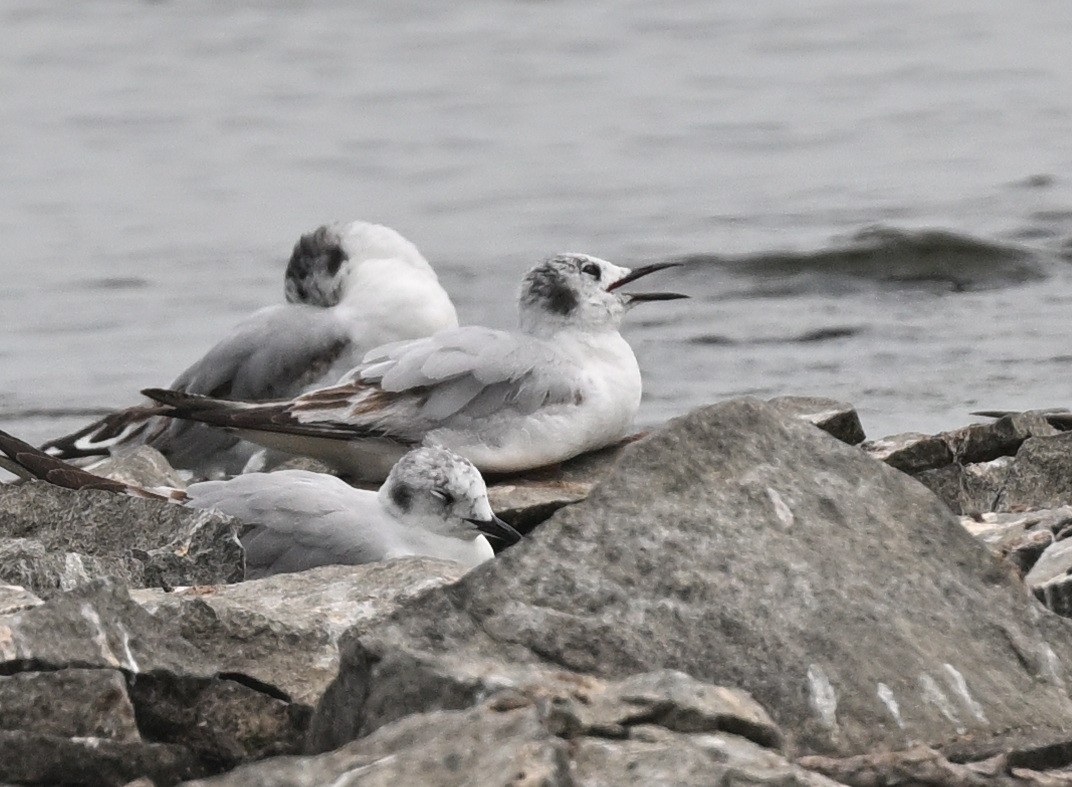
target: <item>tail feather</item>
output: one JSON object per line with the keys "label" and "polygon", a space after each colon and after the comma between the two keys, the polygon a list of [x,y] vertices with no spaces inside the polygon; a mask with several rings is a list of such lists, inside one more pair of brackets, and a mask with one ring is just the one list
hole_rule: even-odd
{"label": "tail feather", "polygon": [[175,414],[170,410],[188,410],[195,411],[205,408],[217,407],[234,402],[214,398],[209,396],[177,390],[158,388],[149,388],[141,390],[142,394],[169,408],[164,414],[171,415]]}
{"label": "tail feather", "polygon": [[302,435],[343,441],[358,438],[376,438],[388,436],[385,430],[329,421],[303,422],[294,414],[301,409],[291,401],[249,403],[215,398],[174,390],[150,388],[142,390],[142,394],[165,405],[161,412],[163,416],[196,421],[237,431],[245,438],[257,442],[256,432],[276,432],[293,435]]}
{"label": "tail feather", "polygon": [[137,406],[114,412],[73,433],[44,443],[40,448],[51,455],[66,459],[108,455],[111,449],[119,445],[127,444],[144,435],[150,427],[153,417],[163,414],[164,408],[157,406]]}
{"label": "tail feather", "polygon": [[[54,485],[75,490],[94,489],[156,499],[168,499],[163,496],[138,487],[98,476],[70,465],[59,459],[5,432],[0,429],[0,449],[9,459],[2,464],[23,477],[28,476],[45,481]],[[25,472],[18,472],[17,468],[21,468]]]}

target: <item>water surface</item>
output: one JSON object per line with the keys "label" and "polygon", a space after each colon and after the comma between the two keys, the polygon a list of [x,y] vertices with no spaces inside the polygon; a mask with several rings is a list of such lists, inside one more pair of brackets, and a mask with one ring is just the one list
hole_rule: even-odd
{"label": "water surface", "polygon": [[81,424],[83,410],[131,403],[141,386],[167,384],[245,313],[282,297],[282,267],[298,234],[328,220],[360,218],[388,223],[410,237],[436,266],[464,321],[510,326],[517,280],[530,263],[558,250],[584,250],[626,265],[680,257],[691,264],[661,281],[695,299],[638,307],[626,328],[646,375],[641,424],[654,424],[699,404],[739,395],[824,394],[856,403],[869,435],[959,426],[972,408],[1072,404],[1072,351],[1065,326],[1072,297],[1072,6],[1057,0],[1023,3],[969,0],[881,2],[644,2],[282,3],[0,1],[0,315],[0,423],[35,442]]}

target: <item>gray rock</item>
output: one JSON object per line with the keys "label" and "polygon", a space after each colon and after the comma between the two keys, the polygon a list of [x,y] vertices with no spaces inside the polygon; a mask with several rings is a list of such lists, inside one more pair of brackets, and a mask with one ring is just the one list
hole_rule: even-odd
{"label": "gray rock", "polygon": [[296,469],[311,472],[323,473],[333,475],[337,474],[332,467],[311,457],[284,455],[281,454],[279,463],[271,466],[270,472]]}
{"label": "gray rock", "polygon": [[953,454],[946,442],[940,437],[911,432],[865,442],[860,447],[872,457],[908,474],[914,474],[948,465],[953,461]]}
{"label": "gray rock", "polygon": [[414,714],[330,754],[312,757],[281,757],[241,767],[220,777],[183,783],[189,787],[321,787],[334,784],[351,784],[366,787],[394,787],[407,784],[423,787],[500,787],[504,785],[563,787],[573,784],[569,777],[568,742],[553,735],[542,724],[537,710],[531,706],[501,710],[480,707],[466,711]]}
{"label": "gray rock", "polygon": [[[579,456],[557,466],[504,477],[489,477],[488,492],[492,508],[502,518],[523,533],[528,533],[562,507],[583,501],[596,483],[609,473],[624,446],[644,436],[638,433],[613,446]],[[854,444],[862,442],[865,435],[853,405],[824,397],[784,396],[770,400],[770,404],[783,413],[811,424],[847,443]]]}
{"label": "gray rock", "polygon": [[961,523],[964,528],[988,547],[995,555],[1004,559],[1016,568],[1019,574],[1024,575],[1028,573],[1045,550],[1058,539],[1072,535],[1072,506],[1054,509],[1013,513],[992,512],[973,517],[961,517]]}
{"label": "gray rock", "polygon": [[56,590],[69,590],[97,579],[112,579],[129,584],[134,583],[137,566],[132,561],[114,557],[97,558],[76,553],[49,549],[39,540],[27,538],[0,538],[0,580],[20,586],[32,588],[43,594]]}
{"label": "gray rock", "polygon": [[838,783],[789,762],[781,755],[736,735],[711,733],[688,735],[675,734],[661,728],[647,725],[634,728],[626,740],[588,737],[576,741],[572,749],[571,774],[577,784],[586,787],[648,787],[652,785],[674,785],[678,787],[707,787],[711,785],[777,785],[781,787],[835,787]]}
{"label": "gray rock", "polygon": [[890,787],[894,785],[940,785],[944,787],[1009,787],[1013,784],[1025,784],[1009,778],[1004,761],[963,764],[952,762],[935,749],[924,745],[918,745],[901,751],[873,753],[846,758],[811,756],[800,758],[797,764],[836,780],[836,783],[861,787]]}
{"label": "gray rock", "polygon": [[932,491],[956,514],[979,514],[992,511],[1001,505],[1005,482],[1013,460],[1009,457],[1000,457],[991,461],[963,465],[956,463],[917,473],[914,477]]}
{"label": "gray rock", "polygon": [[1072,617],[1072,545],[1072,538],[1050,543],[1044,550],[1034,565],[1024,578],[1025,583],[1046,606],[1058,614],[1067,617]]}
{"label": "gray rock", "polygon": [[98,582],[53,597],[44,604],[13,614],[0,616],[0,675],[29,670],[57,670],[76,665],[81,668],[114,670],[119,669],[133,675],[156,672],[209,679],[215,675],[216,668],[192,645],[167,633],[153,617],[133,602],[123,588]]}
{"label": "gray rock", "polygon": [[0,541],[0,550],[5,550],[0,580],[19,584],[36,592],[65,589],[104,575],[134,587],[209,584],[238,581],[243,577],[244,555],[237,537],[237,526],[231,519],[215,513],[193,510],[160,501],[137,499],[95,490],[73,491],[38,481],[10,486],[0,486],[0,539],[31,539],[23,542]]}
{"label": "gray rock", "polygon": [[961,517],[962,525],[974,536],[986,544],[997,554],[1003,554],[1026,533],[1044,531],[1055,536],[1072,528],[1072,506],[1064,506],[1060,508],[1022,512],[990,512],[982,514],[977,518]]}
{"label": "gray rock", "polygon": [[465,711],[435,711],[407,716],[329,754],[307,757],[281,758],[243,767],[227,775],[190,785],[293,787],[343,783],[370,785],[586,785],[700,785],[742,783],[827,786],[833,782],[795,766],[744,734],[774,743],[781,735],[762,709],[744,693],[703,684],[681,673],[665,672],[633,676],[621,682],[607,682],[577,674],[531,668],[520,673],[518,682]]}
{"label": "gray rock", "polygon": [[288,703],[274,689],[239,674],[222,675],[200,651],[170,632],[117,586],[98,583],[57,594],[44,604],[0,617],[0,703],[0,780],[50,784],[59,783],[120,784],[142,775],[166,783],[213,772],[254,758],[297,751],[308,722],[308,709]]}
{"label": "gray rock", "polygon": [[[596,484],[609,473],[624,447],[645,435],[638,433],[613,446],[579,456],[557,466],[504,477],[489,477],[488,494],[493,510],[502,518],[523,533],[528,533],[562,507],[583,501]],[[857,444],[864,440],[864,433],[856,409],[850,404],[822,397],[785,396],[771,399],[769,403],[785,415],[807,422],[849,444]]]}
{"label": "gray rock", "polygon": [[156,487],[185,488],[186,484],[183,475],[170,465],[168,461],[160,452],[148,445],[141,445],[119,451],[86,467],[88,472],[114,480],[148,489]]}
{"label": "gray rock", "polygon": [[116,670],[70,668],[46,672],[21,672],[8,676],[0,676],[0,730],[14,731],[31,730],[39,734],[63,737],[93,737],[122,742],[141,741],[132,705],[129,699],[123,674]]}
{"label": "gray rock", "polygon": [[506,477],[489,477],[488,494],[492,509],[502,518],[524,534],[529,532],[559,509],[585,499],[595,484],[609,473],[623,447],[642,436],[634,435],[618,444],[596,451],[583,454],[557,466]]}
{"label": "gray rock", "polygon": [[309,718],[308,708],[290,703],[260,685],[246,685],[246,676],[225,673],[209,681],[171,676],[143,675],[129,682],[128,693],[135,708],[142,734],[154,741],[178,745],[194,753],[205,769],[214,771],[270,756],[300,751]]}
{"label": "gray rock", "polygon": [[0,731],[0,778],[21,785],[40,785],[44,786],[69,785],[117,786],[143,775],[160,787],[205,774],[206,770],[187,749],[178,746],[143,742],[127,743],[94,737],[66,738],[27,732]]}
{"label": "gray rock", "polygon": [[407,558],[387,562],[355,566],[330,566],[231,585],[190,587],[171,593],[150,589],[132,591],[132,597],[167,626],[203,651],[226,672],[240,672],[284,691],[293,701],[313,706],[338,671],[338,639],[345,630],[367,631],[389,616],[403,603],[433,588],[459,579],[465,570],[457,563],[426,558]]}
{"label": "gray rock", "polygon": [[852,445],[862,443],[866,437],[857,412],[851,404],[822,397],[798,396],[783,396],[771,399],[767,402],[777,409],[780,413],[806,421],[846,443]]}
{"label": "gray rock", "polygon": [[1010,469],[1005,486],[1001,510],[1012,511],[1019,509],[1047,509],[1072,504],[1072,433],[1063,433],[1057,436],[1032,438],[1022,444]]}
{"label": "gray rock", "polygon": [[1033,769],[1021,768],[1011,768],[1009,773],[1017,781],[1013,782],[1019,787],[1072,787],[1072,768],[1067,768],[1042,772]]}
{"label": "gray rock", "polygon": [[756,697],[785,732],[790,753],[860,754],[876,747],[902,748],[908,739],[935,742],[966,740],[964,756],[1005,745],[1017,737],[1064,742],[1072,711],[1065,687],[1072,676],[1059,654],[1072,652],[1072,627],[1039,608],[1014,577],[962,528],[944,505],[911,478],[760,402],[746,398],[699,410],[625,449],[612,471],[584,502],[558,511],[532,538],[345,644],[339,674],[318,707],[309,739],[315,750],[328,750],[412,712],[468,707],[499,688],[508,665],[545,665],[612,678],[665,668],[681,670],[709,683],[741,687]]}
{"label": "gray rock", "polygon": [[1042,416],[1031,412],[1008,414],[989,424],[975,424],[939,435],[947,443],[957,462],[964,464],[990,461],[999,457],[1014,455],[1024,441],[1032,437],[1042,437],[1055,435],[1059,432]]}
{"label": "gray rock", "polygon": [[40,605],[44,602],[32,593],[17,585],[0,585],[0,615],[5,615]]}
{"label": "gray rock", "polygon": [[1023,577],[1030,571],[1044,553],[1052,544],[1054,539],[1052,534],[1044,530],[1026,532],[1023,537],[1009,547],[1006,554],[1002,556],[1015,570],[1019,576]]}
{"label": "gray rock", "polygon": [[519,479],[515,482],[498,482],[488,488],[488,498],[494,512],[520,532],[529,533],[539,524],[547,519],[559,508],[585,500],[595,482],[550,481],[537,479]]}
{"label": "gray rock", "polygon": [[665,670],[634,675],[620,681],[607,682],[589,677],[558,672],[549,674],[530,669],[521,679],[501,695],[501,703],[508,704],[519,696],[553,700],[545,724],[559,736],[596,735],[617,738],[628,737],[630,730],[638,724],[653,724],[674,732],[690,733],[711,732],[731,732],[770,748],[780,747],[782,734],[766,712],[751,696],[738,690],[707,684],[679,671]]}
{"label": "gray rock", "polygon": [[1020,414],[1038,416],[1043,418],[1058,430],[1063,431],[1072,430],[1072,412],[1067,408],[1048,408],[1024,411],[1009,411],[997,410],[979,411],[972,414],[995,418],[999,418],[1010,415]]}

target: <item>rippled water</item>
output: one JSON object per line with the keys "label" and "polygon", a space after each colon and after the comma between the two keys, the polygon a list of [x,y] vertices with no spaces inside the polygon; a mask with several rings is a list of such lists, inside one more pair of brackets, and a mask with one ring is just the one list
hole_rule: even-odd
{"label": "rippled water", "polygon": [[1065,327],[1072,291],[1072,5],[1056,0],[1023,3],[971,0],[880,2],[651,2],[269,3],[0,0],[0,272],[0,425],[37,441],[83,422],[60,411],[127,404],[139,388],[169,382],[246,312],[281,298],[282,266],[297,235],[326,220],[360,218],[390,223],[416,242],[436,266],[466,321],[511,325],[515,285],[527,265],[556,250],[585,250],[623,264],[684,257],[692,264],[662,281],[695,299],[640,307],[627,327],[645,372],[644,425],[734,394],[822,393],[857,403],[869,435],[960,425],[971,408],[1072,404],[1072,351]]}

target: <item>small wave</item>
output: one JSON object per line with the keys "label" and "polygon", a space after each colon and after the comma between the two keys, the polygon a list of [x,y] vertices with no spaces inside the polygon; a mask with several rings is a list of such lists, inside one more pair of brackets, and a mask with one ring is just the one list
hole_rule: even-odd
{"label": "small wave", "polygon": [[1034,211],[1029,217],[1041,222],[1056,223],[1068,223],[1072,218],[1072,208],[1061,208],[1059,209],[1050,209]]}
{"label": "small wave", "polygon": [[688,339],[688,344],[713,346],[720,345],[755,345],[809,343],[816,343],[856,336],[864,332],[866,328],[862,326],[834,326],[810,330],[797,335],[778,337],[760,337],[742,340],[719,334],[705,334],[694,336]]}
{"label": "small wave", "polygon": [[1047,173],[1039,173],[1027,177],[1021,180],[1014,182],[1010,185],[1015,188],[1036,189],[1040,189],[1052,187],[1056,182],[1056,177]]}
{"label": "small wave", "polygon": [[135,276],[104,276],[78,279],[72,280],[58,287],[59,291],[76,292],[102,290],[107,290],[111,291],[141,289],[149,287],[151,282],[146,278]]}
{"label": "small wave", "polygon": [[788,285],[787,279],[800,278],[791,288],[798,291],[814,289],[802,280],[818,276],[827,281],[835,279],[905,287],[922,287],[956,292],[1000,287],[1045,278],[1046,267],[1041,255],[1025,247],[977,238],[944,230],[909,230],[878,226],[867,228],[820,250],[768,252],[735,257],[700,254],[679,258],[686,263],[718,265],[732,273],[761,279],[780,278],[784,287]]}

